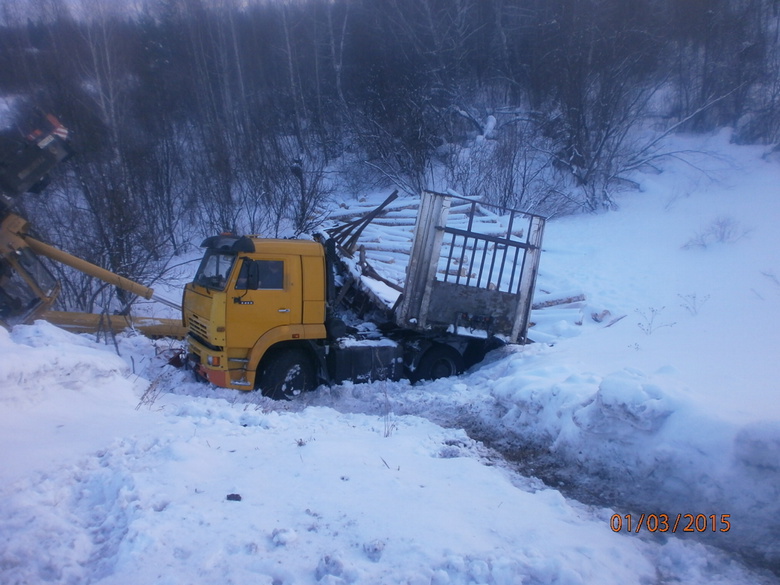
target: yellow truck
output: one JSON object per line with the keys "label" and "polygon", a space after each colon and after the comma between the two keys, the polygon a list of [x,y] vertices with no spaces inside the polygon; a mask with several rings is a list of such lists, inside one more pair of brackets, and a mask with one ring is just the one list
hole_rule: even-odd
{"label": "yellow truck", "polygon": [[[473,219],[486,205],[451,194],[427,191],[421,196],[405,278],[398,300],[390,307],[375,295],[369,281],[380,277],[366,261],[356,261],[353,255],[359,232],[388,202],[363,219],[310,240],[285,240],[226,234],[207,238],[201,246],[206,250],[193,281],[185,286],[182,309],[188,344],[188,363],[199,377],[221,387],[248,390],[258,389],[275,399],[288,399],[323,383],[409,378],[415,380],[453,376],[483,359],[487,351],[502,343],[525,343],[534,286],[540,258],[544,218],[514,210],[502,210],[503,228],[480,234]],[[454,226],[447,223],[452,200],[467,213]]]}

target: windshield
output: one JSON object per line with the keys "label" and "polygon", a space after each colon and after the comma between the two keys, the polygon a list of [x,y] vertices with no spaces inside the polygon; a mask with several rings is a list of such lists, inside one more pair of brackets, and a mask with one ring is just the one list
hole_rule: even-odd
{"label": "windshield", "polygon": [[48,297],[52,295],[57,285],[57,281],[36,255],[29,248],[25,248],[19,251],[19,256],[18,260],[20,265],[38,286],[43,294]]}
{"label": "windshield", "polygon": [[14,271],[4,269],[0,266],[0,275],[5,272],[4,276],[0,276],[0,320],[10,325],[23,323],[32,310],[40,304],[41,300],[22,277]]}
{"label": "windshield", "polygon": [[227,254],[214,251],[207,251],[196,274],[194,281],[195,284],[216,290],[224,290],[230,275],[235,258],[235,254]]}
{"label": "windshield", "polygon": [[57,281],[29,248],[24,248],[18,252],[16,267],[12,266],[7,260],[0,260],[0,320],[12,325],[25,322],[33,313],[45,303],[52,303],[58,291]]}

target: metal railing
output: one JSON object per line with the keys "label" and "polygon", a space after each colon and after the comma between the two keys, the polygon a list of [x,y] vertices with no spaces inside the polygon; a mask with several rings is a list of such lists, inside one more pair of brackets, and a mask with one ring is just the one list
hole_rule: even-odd
{"label": "metal railing", "polygon": [[521,276],[525,268],[526,252],[536,248],[529,240],[533,230],[534,215],[514,210],[508,210],[508,217],[500,214],[500,208],[496,208],[496,217],[506,222],[506,228],[495,234],[478,233],[474,231],[474,221],[481,209],[494,207],[489,205],[466,199],[457,198],[453,196],[454,200],[467,204],[467,225],[464,229],[448,225],[437,227],[446,234],[442,246],[442,256],[436,280],[491,290],[519,293],[521,285]]}

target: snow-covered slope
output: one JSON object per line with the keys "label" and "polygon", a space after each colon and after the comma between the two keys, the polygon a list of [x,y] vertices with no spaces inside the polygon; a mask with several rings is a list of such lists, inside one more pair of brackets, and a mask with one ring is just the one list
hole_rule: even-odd
{"label": "snow-covered slope", "polygon": [[[676,143],[692,150],[712,149],[718,156],[693,155],[659,175],[638,175],[644,191],[623,196],[619,212],[561,219],[548,223],[537,298],[583,294],[586,299],[534,311],[533,345],[499,349],[463,377],[411,385],[406,382],[326,386],[289,404],[199,384],[164,363],[169,344],[131,335],[121,337],[117,348],[63,332],[43,322],[0,333],[0,480],[0,583],[495,583],[780,583],[766,568],[780,565],[780,402],[777,395],[780,300],[779,163],[761,158],[761,149],[729,146],[726,134]],[[389,234],[369,232],[379,251],[404,234],[391,221]]]}

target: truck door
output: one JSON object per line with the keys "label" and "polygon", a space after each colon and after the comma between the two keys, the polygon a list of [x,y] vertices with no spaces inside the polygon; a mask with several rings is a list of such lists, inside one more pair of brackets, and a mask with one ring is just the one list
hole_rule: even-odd
{"label": "truck door", "polygon": [[270,255],[266,256],[255,255],[251,258],[247,257],[241,258],[235,267],[227,301],[227,342],[230,347],[252,347],[259,337],[271,329],[280,326],[301,323],[302,311],[301,261],[299,256]]}

